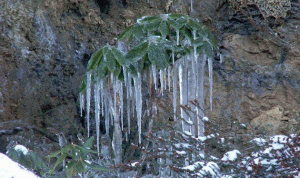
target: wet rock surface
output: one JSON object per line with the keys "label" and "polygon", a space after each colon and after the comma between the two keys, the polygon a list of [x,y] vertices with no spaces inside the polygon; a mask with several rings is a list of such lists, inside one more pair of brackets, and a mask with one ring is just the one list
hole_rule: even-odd
{"label": "wet rock surface", "polygon": [[[283,25],[266,32],[259,31],[244,17],[238,12],[231,11],[227,5],[221,4],[222,8],[218,9],[217,3],[209,8],[203,9],[210,1],[203,1],[195,4],[192,12],[187,2],[177,1],[171,6],[169,1],[152,0],[148,3],[135,0],[122,1],[126,4],[114,0],[109,6],[92,0],[86,1],[77,0],[73,1],[54,0],[40,1],[2,0],[0,6],[0,130],[7,130],[16,135],[33,139],[32,146],[36,145],[39,141],[45,145],[58,143],[56,135],[62,132],[70,142],[75,138],[78,131],[85,135],[84,124],[84,119],[80,117],[78,97],[80,84],[86,71],[86,65],[92,53],[107,43],[115,44],[117,36],[127,27],[135,22],[137,18],[146,15],[152,15],[170,12],[190,13],[194,17],[198,18],[212,30],[218,38],[224,60],[221,64],[216,60],[214,64],[214,109],[209,118],[220,123],[225,130],[230,130],[233,122],[244,123],[248,125],[247,129],[239,132],[255,133],[259,132],[252,122],[261,124],[270,118],[274,118],[269,113],[276,107],[281,109],[275,112],[280,115],[277,130],[267,131],[263,134],[289,133],[293,131],[293,119],[299,116],[300,110],[300,74],[299,11],[293,3]],[[7,144],[11,135],[1,134],[0,139]],[[16,133],[12,131],[17,127],[22,127],[22,131]],[[5,152],[5,145],[0,151]],[[16,140],[23,140],[19,136]]]}

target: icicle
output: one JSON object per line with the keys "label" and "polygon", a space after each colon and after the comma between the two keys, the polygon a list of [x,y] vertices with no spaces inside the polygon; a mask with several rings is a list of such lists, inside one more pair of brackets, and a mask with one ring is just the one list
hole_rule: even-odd
{"label": "icicle", "polygon": [[[183,86],[183,79],[184,81],[183,74],[183,69],[182,64],[179,64],[179,80],[180,96],[180,104],[183,105],[184,101],[184,93],[183,91],[185,86]],[[181,111],[181,118],[184,118],[183,112],[184,112],[182,108],[180,109]],[[185,131],[184,128],[184,121],[182,121],[182,124],[183,132]]]}
{"label": "icicle", "polygon": [[142,101],[141,80],[141,75],[138,71],[138,76],[136,77],[134,77],[134,81],[135,91],[136,109],[138,124],[139,143],[140,145],[141,143],[141,127],[142,111]]}
{"label": "icicle", "polygon": [[95,116],[96,126],[97,142],[97,148],[98,154],[100,153],[100,149],[99,147],[100,143],[99,141],[100,133],[100,129],[99,131],[100,127],[100,81],[97,81],[95,85],[94,86],[94,92],[95,108]]}
{"label": "icicle", "polygon": [[110,124],[110,119],[109,106],[110,106],[109,104],[108,97],[110,94],[108,90],[109,90],[108,87],[109,86],[110,86],[108,81],[108,77],[106,77],[107,86],[105,86],[104,95],[105,96],[104,101],[104,107],[105,105],[104,109],[105,115],[104,113],[105,117],[105,123],[106,133],[108,136],[109,132]]}
{"label": "icicle", "polygon": [[84,94],[85,93],[81,93],[79,94],[80,102],[80,109],[81,117],[82,117],[85,103],[83,102],[85,102],[84,99],[85,101]]}
{"label": "icicle", "polygon": [[166,90],[168,85],[167,71],[167,68],[165,68],[163,72],[164,80],[164,90]]}
{"label": "icicle", "polygon": [[174,61],[174,56],[175,58],[174,51],[172,51],[172,55],[173,71],[173,107],[174,117],[174,121],[176,120],[177,104],[177,87],[178,75],[177,66]]}
{"label": "icicle", "polygon": [[154,82],[155,87],[155,91],[157,91],[158,87],[157,80],[156,71],[156,67],[153,63],[152,68],[152,74]]}
{"label": "icicle", "polygon": [[121,128],[123,132],[123,124],[124,126],[123,119],[123,112],[124,114],[123,105],[123,82],[120,82],[120,86],[119,90],[120,88],[119,92],[120,104],[120,108],[121,122]]}
{"label": "icicle", "polygon": [[223,63],[223,56],[220,52],[219,54],[220,58],[220,63]]}
{"label": "icicle", "polygon": [[[131,114],[130,110],[131,106],[130,108],[130,100],[131,84],[131,77],[129,73],[128,76],[125,82],[127,83],[126,93],[127,95],[127,114],[128,128],[128,132],[130,135],[130,112]],[[126,72],[125,75],[127,75]]]}
{"label": "icicle", "polygon": [[169,65],[167,70],[168,80],[168,88],[170,92],[171,84],[171,68]]}
{"label": "icicle", "polygon": [[130,135],[130,107],[131,109],[130,104],[130,100],[131,99],[127,98],[127,114],[128,128],[128,132]]}
{"label": "icicle", "polygon": [[177,43],[177,47],[179,44],[179,30],[176,30],[176,35]]}
{"label": "icicle", "polygon": [[125,86],[127,86],[127,79],[128,75],[127,77],[128,73],[127,75],[127,70],[125,66],[123,66],[123,72],[124,78]]}
{"label": "icicle", "polygon": [[213,60],[212,58],[208,58],[208,63],[209,73],[209,77],[210,93],[210,109],[212,112],[212,101],[213,85]]}
{"label": "icicle", "polygon": [[[111,75],[111,82],[113,86],[113,97],[112,95],[113,103],[113,107],[116,108],[117,106],[117,91],[118,87],[117,84],[117,80],[116,80],[114,75],[113,74],[112,72]],[[113,115],[115,116],[115,112]]]}
{"label": "icicle", "polygon": [[203,55],[199,58],[198,67],[198,76],[199,76],[197,80],[198,80],[199,94],[198,93],[199,98],[198,100],[200,105],[200,109],[198,109],[198,116],[201,118],[198,118],[198,136],[203,136],[204,132],[204,123],[202,120],[204,114],[202,109],[204,109],[204,101],[205,97],[204,95],[205,75],[205,67],[207,58],[205,54],[201,54]]}
{"label": "icicle", "polygon": [[104,116],[104,97],[103,84],[103,80],[101,80],[100,83],[100,90],[101,96],[100,94],[101,104],[101,115]]}
{"label": "icicle", "polygon": [[[194,58],[197,59],[197,47],[194,43],[193,46]],[[193,30],[193,39],[196,40],[197,39],[196,36],[196,30]]]}
{"label": "icicle", "polygon": [[163,96],[164,84],[164,79],[163,70],[160,70],[160,78],[161,88],[161,92]]}
{"label": "icicle", "polygon": [[87,120],[88,136],[89,138],[90,126],[89,122],[90,112],[90,107],[91,91],[91,74],[89,71],[87,74],[87,91],[86,95],[87,101],[87,114],[86,118]]}
{"label": "icicle", "polygon": [[132,82],[131,84],[132,78],[131,73],[128,73],[128,82],[129,92],[129,96],[132,97],[133,95],[133,91]]}
{"label": "icicle", "polygon": [[124,53],[127,53],[127,48],[125,43],[121,41],[118,41],[117,43],[118,49]]}

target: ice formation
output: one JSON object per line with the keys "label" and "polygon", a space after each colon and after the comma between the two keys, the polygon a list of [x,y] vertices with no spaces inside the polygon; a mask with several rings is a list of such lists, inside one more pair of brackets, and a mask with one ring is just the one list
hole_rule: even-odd
{"label": "ice formation", "polygon": [[[81,115],[86,106],[86,116],[88,132],[88,137],[90,130],[90,116],[91,88],[94,87],[93,93],[95,106],[95,115],[97,138],[97,148],[99,152],[100,122],[100,117],[104,118],[105,122],[105,131],[108,135],[110,127],[114,125],[113,137],[115,150],[120,147],[118,140],[122,140],[122,131],[128,141],[128,136],[131,132],[131,119],[136,117],[138,130],[138,141],[140,145],[142,141],[142,119],[144,112],[149,116],[156,113],[157,106],[146,99],[142,92],[142,81],[147,80],[149,87],[154,85],[154,94],[159,94],[163,95],[168,91],[172,92],[174,120],[176,121],[178,116],[182,118],[182,131],[190,133],[198,137],[204,136],[204,123],[202,119],[204,116],[204,104],[205,94],[204,90],[206,63],[208,70],[210,105],[210,109],[212,109],[213,65],[213,58],[203,53],[199,54],[197,51],[197,45],[186,39],[179,40],[179,30],[176,30],[176,34],[175,38],[177,45],[190,45],[192,50],[190,54],[183,56],[176,56],[174,48],[171,54],[171,65],[164,69],[159,68],[154,64],[150,67],[148,75],[145,72],[137,71],[137,76],[132,74],[128,65],[123,65],[122,69],[124,76],[124,81],[120,80],[112,73],[101,79],[94,77],[92,83],[92,72],[87,72],[87,86],[86,93],[80,93],[80,107]],[[178,105],[184,106],[189,104],[191,101],[197,101],[199,106],[194,105],[190,107],[194,113],[187,114],[182,107],[179,109]],[[127,53],[127,48],[122,42],[118,42],[118,49],[125,54]],[[197,40],[196,30],[192,30],[193,41]],[[144,105],[153,108],[147,108],[143,110]],[[180,57],[180,60],[175,61],[175,57]],[[104,54],[103,60],[106,61],[106,57]],[[222,56],[220,56],[222,62]]]}

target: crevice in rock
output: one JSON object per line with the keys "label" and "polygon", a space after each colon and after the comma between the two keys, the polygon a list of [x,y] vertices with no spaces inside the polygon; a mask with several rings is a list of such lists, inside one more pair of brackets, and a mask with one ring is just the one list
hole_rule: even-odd
{"label": "crevice in rock", "polygon": [[95,0],[96,4],[98,4],[99,8],[100,6],[100,11],[103,13],[108,14],[109,12],[109,11],[111,4],[109,0]]}

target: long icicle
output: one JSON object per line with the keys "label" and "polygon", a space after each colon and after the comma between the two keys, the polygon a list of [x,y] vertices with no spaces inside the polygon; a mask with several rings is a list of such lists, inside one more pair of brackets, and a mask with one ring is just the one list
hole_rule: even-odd
{"label": "long icicle", "polygon": [[173,71],[173,107],[174,117],[174,121],[176,121],[177,103],[177,87],[178,75],[177,64],[175,64],[175,55],[174,51],[172,51],[172,55]]}
{"label": "long icicle", "polygon": [[132,97],[131,92],[132,92],[131,89],[132,91],[131,80],[131,75],[132,74],[128,73],[127,82],[127,89],[126,87],[127,91],[127,113],[128,129],[128,134],[130,134],[130,122],[131,116],[130,118],[131,114],[130,99]]}
{"label": "long icicle", "polygon": [[123,82],[120,82],[119,87],[120,87],[119,90],[120,106],[120,110],[121,120],[121,128],[123,132],[123,130],[124,124],[123,119],[124,121],[123,116],[124,111],[123,106]]}
{"label": "long icicle", "polygon": [[163,70],[158,71],[160,72],[160,78],[161,88],[161,92],[163,96],[164,86],[164,79]]}
{"label": "long icicle", "polygon": [[208,63],[209,73],[209,77],[210,93],[210,109],[212,112],[212,102],[213,86],[213,60],[212,58],[208,58]]}
{"label": "long icicle", "polygon": [[154,82],[155,90],[156,92],[158,88],[157,76],[156,71],[156,67],[154,63],[152,66],[152,73]]}
{"label": "long icicle", "polygon": [[106,77],[105,78],[106,81],[105,82],[107,86],[104,86],[104,109],[105,115],[104,113],[105,117],[105,127],[106,131],[105,129],[107,135],[109,135],[110,121],[109,107],[110,105],[108,99],[109,94],[110,96],[110,92],[108,90],[109,85],[110,87],[109,82],[108,76]]}
{"label": "long icicle", "polygon": [[87,104],[87,114],[86,118],[87,120],[88,136],[89,138],[90,126],[89,118],[90,116],[90,107],[91,91],[91,74],[89,71],[87,74],[87,91],[86,95],[87,101],[86,100]]}
{"label": "long icicle", "polygon": [[139,140],[139,144],[141,144],[141,127],[142,111],[142,101],[141,80],[141,75],[138,71],[138,76],[136,77],[134,77],[135,95],[136,93],[135,97],[136,103],[136,109],[138,124],[138,130]]}
{"label": "long icicle", "polygon": [[84,99],[85,100],[84,96],[85,98],[84,93],[80,93],[79,95],[80,101],[80,116],[82,117],[83,116],[83,112],[85,104],[84,101],[85,103]]}
{"label": "long icicle", "polygon": [[[183,88],[184,90],[183,82],[184,78],[183,77],[183,69],[182,64],[179,64],[179,71],[178,69],[179,76],[179,80],[180,96],[180,104],[183,105],[184,105],[184,99],[183,96],[184,98],[183,94],[184,96]],[[181,111],[181,118],[184,119],[184,117],[183,112],[184,112],[182,108],[180,109]],[[183,132],[185,131],[184,126],[185,122],[184,124],[184,121],[182,121],[182,128]]]}
{"label": "long icicle", "polygon": [[103,84],[103,80],[101,80],[100,83],[100,90],[101,96],[100,94],[101,106],[101,115],[104,116],[104,97]]}
{"label": "long icicle", "polygon": [[167,70],[168,80],[168,88],[170,92],[171,84],[171,68],[169,65]]}
{"label": "long icicle", "polygon": [[100,150],[99,146],[100,144],[99,140],[100,134],[100,81],[97,81],[95,85],[94,86],[94,92],[95,108],[95,116],[96,126],[97,142],[97,148],[98,154],[99,156]]}

